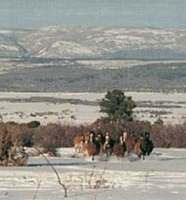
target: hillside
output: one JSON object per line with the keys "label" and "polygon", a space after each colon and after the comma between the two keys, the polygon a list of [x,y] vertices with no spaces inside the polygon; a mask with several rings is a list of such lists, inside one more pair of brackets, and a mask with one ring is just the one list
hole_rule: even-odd
{"label": "hillside", "polygon": [[91,28],[67,26],[56,26],[52,27],[48,27],[35,30],[8,29],[0,30],[0,91],[47,91],[54,92],[58,91],[65,92],[103,92],[109,89],[118,88],[127,90],[144,91],[173,91],[175,90],[185,92],[186,88],[186,30],[169,30],[146,28],[107,28],[97,27]]}
{"label": "hillside", "polygon": [[118,59],[185,59],[186,51],[186,31],[184,30],[176,31],[146,28],[104,28],[100,27],[90,28],[81,27],[61,26],[56,26],[33,30],[0,30],[0,57],[25,57],[56,58],[92,58],[103,59],[107,58]]}
{"label": "hillside", "polygon": [[[51,59],[47,60],[39,59],[33,59],[19,60],[15,59],[8,62],[7,60],[1,63],[0,72],[0,91],[22,91],[56,92],[104,92],[110,89],[118,88],[130,91],[164,91],[169,92],[173,91],[186,92],[186,62],[182,61],[166,61],[153,62],[137,61],[132,64],[128,61],[117,61],[104,60],[104,66],[97,61],[73,60],[59,60]],[[142,64],[137,65],[138,62]]]}

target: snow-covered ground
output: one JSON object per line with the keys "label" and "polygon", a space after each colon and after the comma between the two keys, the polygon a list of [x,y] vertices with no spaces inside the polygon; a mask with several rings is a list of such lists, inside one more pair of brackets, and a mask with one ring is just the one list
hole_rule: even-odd
{"label": "snow-covered ground", "polygon": [[[186,149],[154,149],[152,154],[145,162],[138,159],[134,154],[119,161],[113,156],[107,160],[105,157],[99,158],[98,156],[93,162],[80,156],[78,158],[74,158],[74,149],[68,148],[69,149],[61,148],[60,153],[61,157],[48,157],[48,158],[58,172],[61,180],[66,186],[68,191],[68,195],[67,199],[80,200],[92,200],[113,199],[122,200],[124,199],[131,200],[135,199],[140,200],[163,200],[167,199],[172,200],[178,199],[181,200],[185,200],[186,194],[186,170],[185,166],[186,160]],[[34,199],[41,200],[59,200],[64,199],[62,190],[59,184],[55,173],[42,157],[30,157],[27,167],[0,167],[0,199],[13,200],[30,200]],[[95,188],[96,183],[99,184],[98,188]]]}
{"label": "snow-covered ground", "polygon": [[183,59],[182,61],[176,60],[157,60],[153,61],[143,60],[109,60],[109,62],[105,60],[79,60],[75,62],[78,64],[86,65],[87,68],[98,69],[96,70],[107,69],[116,69],[120,68],[120,69],[124,68],[128,68],[136,66],[141,66],[153,64],[160,64],[181,63],[185,63],[185,61]]}
{"label": "snow-covered ground", "polygon": [[[35,120],[39,120],[42,124],[46,124],[51,122],[56,123],[80,124],[93,122],[102,115],[99,111],[100,111],[100,107],[97,105],[87,105],[79,103],[75,104],[66,102],[55,102],[55,99],[61,99],[65,100],[70,99],[93,102],[97,102],[104,98],[105,93],[49,93],[5,92],[0,92],[0,118],[4,121],[13,121],[21,123],[29,122]],[[185,122],[186,118],[186,94],[182,93],[168,93],[170,94],[163,93],[141,92],[125,92],[126,96],[132,96],[135,102],[147,102],[141,107],[135,108],[134,113],[137,119],[142,120],[147,120],[152,122],[156,120],[161,117],[164,122],[173,124]],[[33,102],[28,100],[33,97],[41,98],[37,101]],[[166,112],[160,116],[157,115],[156,112]],[[48,101],[47,98],[53,98],[54,101]],[[27,101],[24,101],[25,98]]]}

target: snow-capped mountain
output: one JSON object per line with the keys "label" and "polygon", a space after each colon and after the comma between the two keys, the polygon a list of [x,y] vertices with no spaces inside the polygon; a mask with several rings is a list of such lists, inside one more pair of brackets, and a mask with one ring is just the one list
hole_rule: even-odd
{"label": "snow-capped mountain", "polygon": [[21,39],[23,34],[24,36],[27,32],[26,30],[26,32],[22,30],[0,30],[0,57],[23,57],[28,55],[28,53],[24,46],[24,44],[21,44],[21,42],[20,37]]}
{"label": "snow-capped mountain", "polygon": [[97,27],[91,28],[79,27],[57,26],[49,27],[36,30],[18,31],[11,30],[11,31],[0,30],[0,56],[6,55],[9,56],[18,56],[22,57],[27,56],[50,58],[120,58],[141,59],[145,58],[158,59],[184,59],[186,54],[186,30],[182,30],[178,31],[174,30],[168,30],[145,28],[105,28]]}

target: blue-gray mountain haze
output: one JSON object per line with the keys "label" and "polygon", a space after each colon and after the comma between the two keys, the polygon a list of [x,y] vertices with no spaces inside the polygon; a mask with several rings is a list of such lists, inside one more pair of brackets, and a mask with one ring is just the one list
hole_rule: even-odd
{"label": "blue-gray mountain haze", "polygon": [[186,29],[186,0],[0,0],[0,28],[37,28],[55,25],[89,26],[126,27],[150,27],[168,29]]}

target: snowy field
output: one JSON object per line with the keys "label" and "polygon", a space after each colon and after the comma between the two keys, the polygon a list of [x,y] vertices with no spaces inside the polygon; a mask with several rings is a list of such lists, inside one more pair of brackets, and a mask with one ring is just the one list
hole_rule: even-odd
{"label": "snowy field", "polygon": [[[83,158],[80,154],[79,158],[74,158],[74,149],[69,148],[65,149],[61,148],[59,152],[61,157],[48,157],[48,158],[58,172],[61,180],[66,185],[68,192],[68,197],[65,199],[76,200],[100,200],[105,199],[116,200],[168,200],[166,199],[173,200],[177,199],[181,200],[185,200],[186,194],[186,169],[185,165],[186,159],[186,149],[154,149],[152,154],[145,162],[138,159],[134,154],[119,161],[113,156],[107,160],[104,156],[100,158],[98,156],[93,162],[89,159]],[[7,200],[30,200],[34,199],[41,200],[59,200],[64,199],[61,187],[58,183],[56,176],[52,169],[42,157],[30,157],[27,167],[0,167],[0,199]],[[96,189],[96,183],[98,183]]]}
{"label": "snowy field", "polygon": [[[36,93],[0,92],[0,118],[4,121],[13,121],[21,123],[29,122],[35,120],[39,120],[42,124],[46,124],[50,122],[56,123],[79,124],[87,123],[91,123],[101,116],[100,109],[98,102],[104,97],[105,93]],[[128,96],[132,96],[135,102],[143,102],[143,105],[134,109],[134,114],[137,119],[142,120],[147,120],[153,122],[159,118],[160,118],[166,123],[176,124],[177,123],[182,123],[186,121],[186,94],[182,93],[168,93],[170,94],[163,93],[141,92],[126,92],[125,94]],[[71,103],[66,101],[71,99],[76,101],[79,100],[85,103]],[[86,102],[97,102],[97,104],[90,105],[86,105]],[[33,101],[31,100],[36,97],[39,100]],[[157,115],[157,113],[162,113],[161,115]]]}

